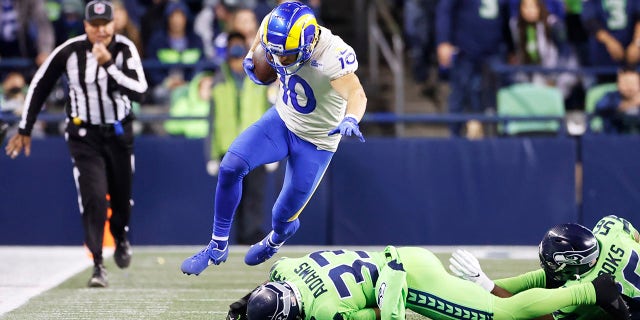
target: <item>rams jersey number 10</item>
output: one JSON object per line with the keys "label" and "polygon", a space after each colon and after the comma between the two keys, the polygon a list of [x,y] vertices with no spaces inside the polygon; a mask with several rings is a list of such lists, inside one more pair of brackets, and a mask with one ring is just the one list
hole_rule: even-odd
{"label": "rams jersey number 10", "polygon": [[336,152],[340,139],[340,135],[328,136],[328,132],[337,126],[344,117],[347,102],[331,85],[331,81],[356,71],[358,67],[358,62],[353,48],[346,44],[339,36],[332,34],[329,29],[320,26],[320,35],[317,43],[309,60],[295,73],[291,75],[279,75],[279,89],[275,104],[279,115],[285,123],[288,129],[301,138],[316,145],[318,149]]}

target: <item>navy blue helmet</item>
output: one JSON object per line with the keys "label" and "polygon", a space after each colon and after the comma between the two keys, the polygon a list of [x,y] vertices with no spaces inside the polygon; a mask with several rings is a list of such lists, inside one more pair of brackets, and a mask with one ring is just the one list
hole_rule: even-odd
{"label": "navy blue helmet", "polygon": [[552,276],[555,281],[562,281],[575,280],[595,266],[599,255],[599,244],[593,233],[588,229],[578,224],[572,223],[556,225],[546,233],[539,246],[539,255],[541,267],[545,270],[546,274]]}
{"label": "navy blue helmet", "polygon": [[269,282],[255,289],[249,298],[247,306],[247,315],[249,320],[292,320],[303,319],[301,301],[301,297],[295,285],[287,282]]}

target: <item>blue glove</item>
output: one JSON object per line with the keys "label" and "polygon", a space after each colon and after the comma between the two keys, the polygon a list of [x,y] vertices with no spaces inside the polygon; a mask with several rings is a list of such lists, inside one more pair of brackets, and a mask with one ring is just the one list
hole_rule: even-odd
{"label": "blue glove", "polygon": [[354,117],[350,116],[346,116],[337,127],[329,132],[328,135],[332,135],[338,133],[344,136],[349,136],[354,135],[358,137],[361,142],[365,142],[365,140],[362,133],[360,132],[358,122]]}
{"label": "blue glove", "polygon": [[243,61],[243,67],[245,72],[253,82],[259,85],[266,85],[270,83],[266,83],[259,80],[253,71],[255,68],[255,66],[251,57],[246,57]]}

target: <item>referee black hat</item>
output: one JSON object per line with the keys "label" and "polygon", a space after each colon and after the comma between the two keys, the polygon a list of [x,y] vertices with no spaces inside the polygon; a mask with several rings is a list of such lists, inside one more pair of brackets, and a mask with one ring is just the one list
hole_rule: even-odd
{"label": "referee black hat", "polygon": [[91,21],[100,20],[113,21],[113,7],[110,1],[99,0],[95,0],[88,3],[85,8],[85,20],[91,22]]}

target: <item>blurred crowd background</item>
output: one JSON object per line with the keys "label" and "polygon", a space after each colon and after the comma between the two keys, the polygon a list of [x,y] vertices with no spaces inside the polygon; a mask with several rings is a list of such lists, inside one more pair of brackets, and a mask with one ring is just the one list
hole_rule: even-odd
{"label": "blurred crowd background", "polygon": [[[640,57],[640,1],[606,0],[378,0],[366,1],[308,0],[304,2],[313,8],[321,24],[333,30],[356,49],[361,67],[358,72],[370,98],[368,114],[461,115],[423,123],[402,135],[461,137],[472,139],[503,135],[581,135],[588,131],[615,134],[637,133],[639,128],[640,82],[636,68]],[[145,102],[138,106],[137,115],[157,115],[162,120],[139,123],[136,128],[140,134],[169,135],[199,138],[207,136],[212,110],[209,103],[220,67],[234,58],[244,57],[262,19],[279,1],[265,0],[114,0],[116,31],[134,41],[141,55],[150,87]],[[84,33],[83,22],[85,0],[0,0],[0,77],[1,81],[0,116],[10,120],[20,115],[30,79],[53,48],[70,38]],[[45,113],[60,114],[65,105],[67,93],[62,79],[46,103]],[[364,127],[372,135],[398,135],[397,127],[387,121],[371,122],[365,117]],[[61,122],[41,121],[33,136],[61,135]],[[495,121],[495,116],[556,117],[561,121]],[[399,36],[401,52],[385,50],[394,36]],[[245,46],[228,46],[230,35],[244,40]],[[372,26],[382,26],[381,40],[372,36]],[[173,117],[194,117],[203,119],[164,121]],[[403,72],[386,72],[399,62]],[[266,95],[273,101],[276,88],[269,88]],[[383,59],[372,53],[381,49]]]}

